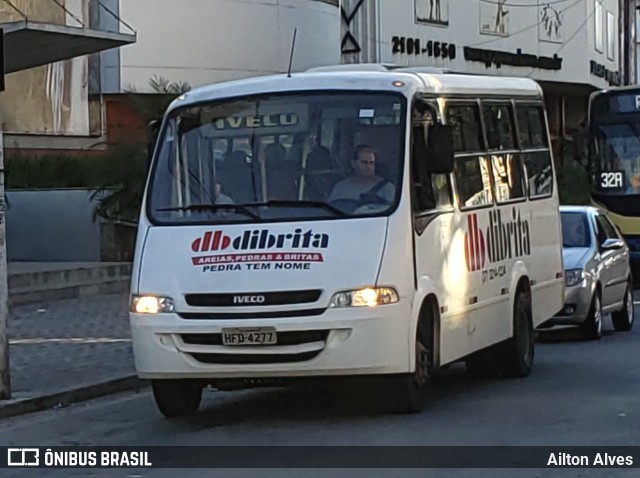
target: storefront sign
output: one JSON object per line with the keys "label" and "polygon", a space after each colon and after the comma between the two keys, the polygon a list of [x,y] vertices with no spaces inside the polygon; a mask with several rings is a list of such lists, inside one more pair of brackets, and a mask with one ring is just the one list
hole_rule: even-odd
{"label": "storefront sign", "polygon": [[621,86],[620,72],[614,72],[606,68],[604,65],[600,64],[593,60],[590,60],[590,73],[593,75],[604,79],[608,82],[609,86]]}
{"label": "storefront sign", "polygon": [[562,59],[556,55],[549,57],[540,56],[522,53],[521,49],[517,49],[515,53],[493,50],[488,50],[469,47],[464,47],[464,58],[468,61],[483,62],[487,68],[494,66],[499,68],[503,65],[507,65],[521,67],[529,67],[550,70],[560,70],[562,67]]}

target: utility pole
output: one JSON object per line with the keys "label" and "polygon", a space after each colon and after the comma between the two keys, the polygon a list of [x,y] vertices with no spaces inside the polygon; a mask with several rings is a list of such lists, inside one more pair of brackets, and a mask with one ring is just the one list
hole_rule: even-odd
{"label": "utility pole", "polygon": [[626,26],[627,24],[627,47],[628,49],[626,59],[627,57],[627,85],[636,84],[638,81],[636,70],[637,70],[637,28],[636,30],[637,0],[628,0],[626,11],[627,17]]}
{"label": "utility pole", "polygon": [[[4,162],[4,145],[1,125],[0,127],[0,399],[11,399],[11,393],[8,330],[8,278],[6,248],[5,209],[5,185]],[[4,31],[0,27],[0,92],[4,90],[5,63],[4,46]]]}
{"label": "utility pole", "polygon": [[0,128],[0,399],[11,399],[11,393],[8,330],[8,280],[6,248],[5,207],[4,155],[3,136]]}
{"label": "utility pole", "polygon": [[636,22],[638,6],[637,5],[637,0],[619,0],[619,26],[620,30],[619,41],[619,64],[622,85],[638,84],[637,65],[637,33]]}

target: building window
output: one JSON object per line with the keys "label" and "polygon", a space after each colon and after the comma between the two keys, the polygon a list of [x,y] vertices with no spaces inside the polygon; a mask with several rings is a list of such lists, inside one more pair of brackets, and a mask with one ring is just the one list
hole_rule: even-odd
{"label": "building window", "polygon": [[565,26],[564,19],[564,13],[561,6],[555,6],[549,3],[541,3],[539,6],[539,40],[543,41],[560,43],[564,43],[564,30]]}
{"label": "building window", "polygon": [[449,0],[414,0],[415,10],[415,18],[417,23],[426,23],[447,26],[449,22]]}
{"label": "building window", "polygon": [[607,10],[607,55],[608,59],[613,60],[615,59],[615,52],[616,36],[617,30],[615,27],[615,18],[613,13]]}
{"label": "building window", "polygon": [[480,34],[487,34],[505,36],[509,36],[509,13],[507,0],[481,0],[479,5],[480,9]]}
{"label": "building window", "polygon": [[595,40],[595,48],[598,52],[603,53],[604,51],[603,39],[604,35],[603,28],[603,9],[602,0],[595,0],[595,14],[594,12],[595,22],[594,34]]}

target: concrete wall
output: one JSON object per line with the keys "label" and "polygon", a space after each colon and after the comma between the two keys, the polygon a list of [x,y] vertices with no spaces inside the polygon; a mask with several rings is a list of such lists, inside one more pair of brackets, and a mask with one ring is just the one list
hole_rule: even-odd
{"label": "concrete wall", "polygon": [[6,216],[7,256],[9,261],[100,261],[100,225],[93,220],[93,210],[96,203],[90,199],[90,191],[82,190],[41,190],[7,191],[8,206]]}

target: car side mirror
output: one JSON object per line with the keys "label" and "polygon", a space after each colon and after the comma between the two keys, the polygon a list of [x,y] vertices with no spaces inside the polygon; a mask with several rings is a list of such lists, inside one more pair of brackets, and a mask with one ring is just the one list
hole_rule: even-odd
{"label": "car side mirror", "polygon": [[606,240],[602,243],[601,248],[603,250],[615,250],[620,249],[624,247],[625,243],[622,239],[611,238]]}
{"label": "car side mirror", "polygon": [[451,126],[438,123],[434,123],[429,126],[427,137],[427,159],[426,166],[427,172],[434,174],[448,174],[454,171],[454,155],[453,132]]}

